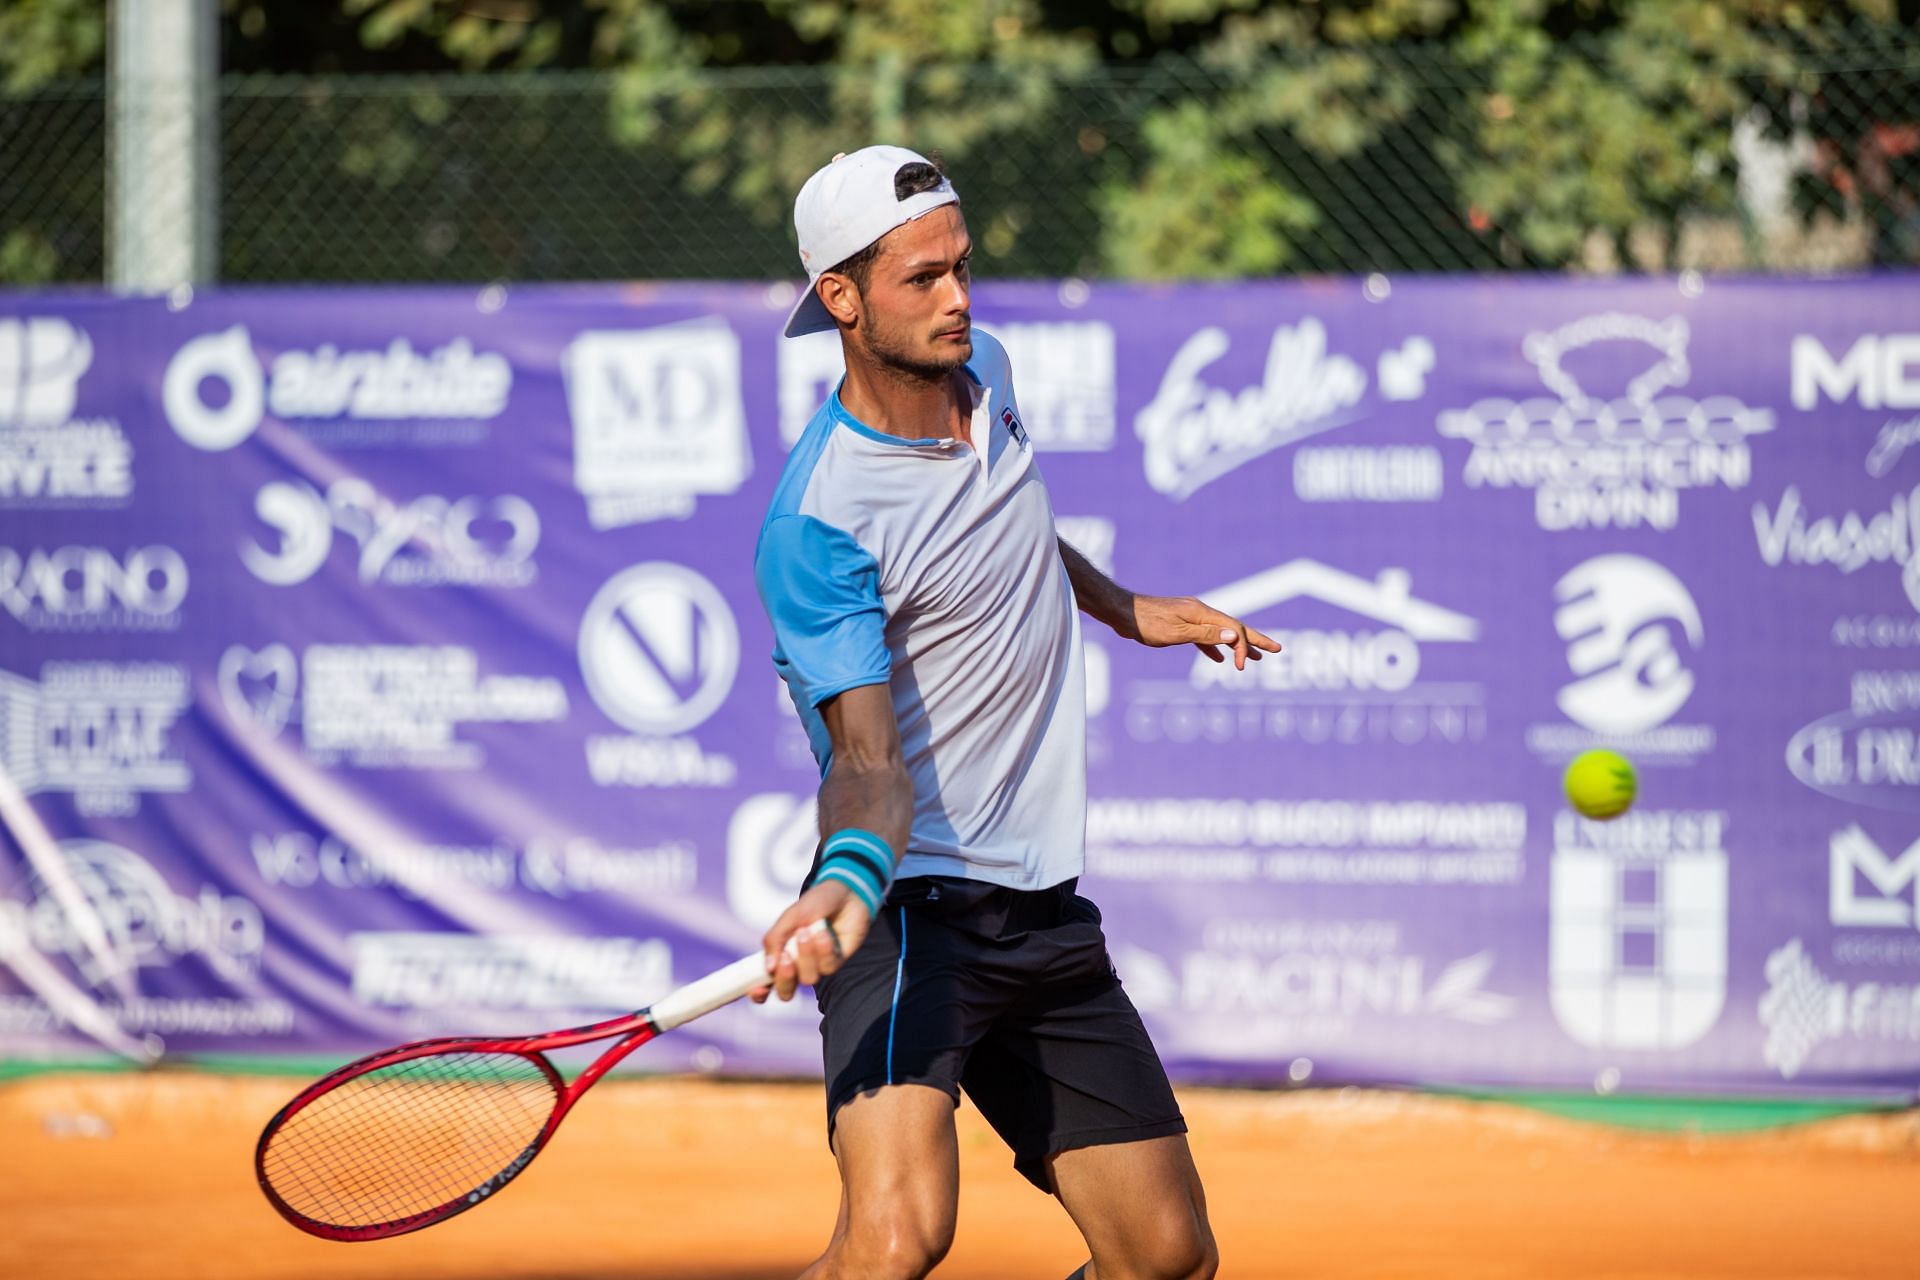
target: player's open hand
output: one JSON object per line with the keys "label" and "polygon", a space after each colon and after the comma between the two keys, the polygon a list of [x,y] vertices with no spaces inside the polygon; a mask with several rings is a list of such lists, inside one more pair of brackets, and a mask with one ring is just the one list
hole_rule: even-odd
{"label": "player's open hand", "polygon": [[1215,662],[1223,662],[1230,651],[1236,669],[1244,669],[1248,660],[1259,660],[1265,652],[1280,652],[1281,645],[1260,631],[1192,597],[1156,597],[1134,596],[1134,620],[1139,642],[1159,648],[1191,642]]}
{"label": "player's open hand", "polygon": [[763,1003],[770,993],[777,993],[782,1001],[790,1000],[799,984],[815,984],[819,978],[835,972],[863,941],[871,923],[867,908],[843,881],[829,878],[811,887],[778,919],[762,940],[772,981],[769,986],[756,989],[749,994],[756,1003]]}

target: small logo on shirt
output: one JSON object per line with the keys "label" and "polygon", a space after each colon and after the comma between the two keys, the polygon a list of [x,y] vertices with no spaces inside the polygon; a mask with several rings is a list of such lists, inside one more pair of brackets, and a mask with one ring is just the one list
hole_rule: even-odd
{"label": "small logo on shirt", "polygon": [[1003,409],[1001,417],[1002,421],[1015,441],[1023,448],[1030,448],[1027,434],[1011,407]]}

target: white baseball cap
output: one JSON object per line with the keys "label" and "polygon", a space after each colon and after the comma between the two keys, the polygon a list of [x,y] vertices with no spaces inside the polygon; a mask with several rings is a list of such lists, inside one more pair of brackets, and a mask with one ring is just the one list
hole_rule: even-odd
{"label": "white baseball cap", "polygon": [[895,195],[894,175],[906,164],[932,164],[924,156],[903,147],[877,145],[838,155],[809,178],[795,199],[794,218],[801,260],[808,274],[808,286],[792,311],[784,331],[789,338],[837,327],[815,289],[819,275],[873,244],[897,227],[944,205],[959,203],[958,193],[944,176],[937,187],[901,200]]}

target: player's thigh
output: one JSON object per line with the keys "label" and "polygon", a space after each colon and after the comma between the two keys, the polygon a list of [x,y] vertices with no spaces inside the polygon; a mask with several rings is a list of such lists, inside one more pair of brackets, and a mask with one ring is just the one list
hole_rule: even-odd
{"label": "player's thigh", "polygon": [[1218,1256],[1207,1214],[1203,1189],[1185,1135],[1179,1134],[1130,1142],[1075,1148],[1048,1158],[1052,1187],[1089,1246],[1100,1277],[1184,1277],[1210,1274]]}
{"label": "player's thigh", "polygon": [[843,1183],[844,1231],[851,1236],[905,1237],[935,1255],[944,1253],[955,1228],[959,1180],[954,1099],[941,1089],[917,1084],[902,1084],[866,1090],[844,1103],[836,1113],[833,1144]]}

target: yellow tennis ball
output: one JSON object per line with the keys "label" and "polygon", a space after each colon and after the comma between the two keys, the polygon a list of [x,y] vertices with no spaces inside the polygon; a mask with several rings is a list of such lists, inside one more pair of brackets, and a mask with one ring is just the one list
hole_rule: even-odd
{"label": "yellow tennis ball", "polygon": [[1585,817],[1601,820],[1617,817],[1631,805],[1637,793],[1637,778],[1632,764],[1619,753],[1604,749],[1593,749],[1582,753],[1571,761],[1566,770],[1563,781],[1566,794],[1573,807]]}

